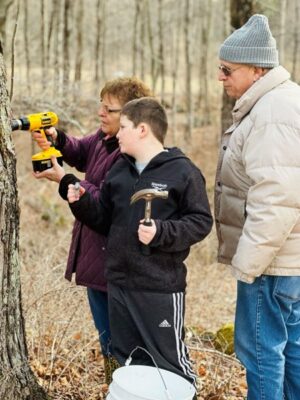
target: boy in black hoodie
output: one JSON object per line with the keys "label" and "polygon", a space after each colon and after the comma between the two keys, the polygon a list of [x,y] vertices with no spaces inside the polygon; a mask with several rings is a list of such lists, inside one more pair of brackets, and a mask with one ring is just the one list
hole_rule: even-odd
{"label": "boy in black hoodie", "polygon": [[[71,175],[65,181],[65,187],[60,189],[62,195],[66,198],[66,191],[71,210],[75,217],[94,230],[108,235],[106,273],[108,284],[109,310],[114,355],[122,366],[136,345],[145,348],[155,359],[159,367],[181,375],[194,384],[195,378],[184,342],[184,319],[186,276],[184,261],[189,254],[190,246],[204,239],[211,230],[212,220],[203,177],[199,169],[179,150],[175,148],[166,149],[163,145],[168,126],[166,114],[162,106],[154,98],[142,98],[128,102],[122,110],[120,129],[117,135],[121,152],[123,156],[111,169],[103,185],[100,200],[96,203],[88,193],[82,188],[78,191],[75,186],[77,178]],[[152,215],[151,226],[144,226],[145,201],[141,200],[130,206],[131,195],[142,189],[154,189],[168,191],[168,199],[156,199],[152,201]],[[147,354],[139,349],[134,355],[133,359],[136,364],[153,364]],[[141,250],[141,243],[150,247],[150,255],[145,255]]]}

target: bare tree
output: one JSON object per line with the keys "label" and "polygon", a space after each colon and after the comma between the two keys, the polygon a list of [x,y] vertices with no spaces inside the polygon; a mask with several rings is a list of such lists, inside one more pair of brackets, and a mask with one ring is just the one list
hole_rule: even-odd
{"label": "bare tree", "polygon": [[11,101],[13,97],[14,85],[14,80],[15,60],[15,43],[17,30],[19,17],[20,5],[20,0],[18,0],[17,3],[17,7],[15,19],[15,23],[12,37],[11,56],[11,76],[10,95],[10,101]]}
{"label": "bare tree", "polygon": [[101,74],[102,82],[105,81],[106,81],[106,1],[102,1],[101,13],[102,15],[102,26],[101,35],[102,39],[101,54]]}
{"label": "bare tree", "polygon": [[157,57],[155,50],[155,38],[153,29],[152,24],[152,11],[151,7],[150,2],[149,0],[146,0],[147,14],[147,30],[149,43],[150,57],[150,68],[152,84],[152,89],[155,93],[157,81],[158,76]]}
{"label": "bare tree", "polygon": [[77,84],[79,84],[81,80],[82,66],[83,41],[82,39],[83,27],[83,17],[84,13],[83,0],[79,0],[78,5],[78,9],[76,15],[76,51],[75,70],[75,74],[74,79]]}
{"label": "bare tree", "polygon": [[55,96],[59,93],[61,81],[60,78],[60,74],[61,70],[60,65],[61,43],[60,38],[60,13],[59,0],[54,0],[53,3],[52,15],[53,21],[53,30],[54,34],[53,43],[53,60],[54,72],[54,76],[53,95]]}
{"label": "bare tree", "polygon": [[187,144],[190,144],[191,139],[192,135],[193,123],[193,109],[192,86],[192,71],[191,48],[191,0],[185,0],[184,26],[184,32],[185,54],[185,66],[186,70],[185,81],[186,82],[185,87],[186,94],[187,122],[187,128],[185,132],[185,139]]}
{"label": "bare tree", "polygon": [[280,15],[280,30],[279,47],[280,63],[283,64],[284,64],[285,56],[285,37],[286,17],[286,12],[287,0],[281,0]]}
{"label": "bare tree", "polygon": [[140,47],[139,40],[139,36],[140,38],[139,31],[139,26],[141,15],[141,4],[140,0],[135,0],[135,10],[133,26],[134,26],[133,37],[133,44],[132,59],[133,59],[132,63],[132,67],[133,75],[136,75],[137,71],[137,60],[139,45]]}
{"label": "bare tree", "polygon": [[42,64],[41,73],[41,77],[42,87],[43,91],[44,91],[46,84],[47,79],[46,78],[46,54],[45,33],[45,0],[41,0],[41,14],[40,18],[41,34],[40,38],[41,42],[41,66]]}
{"label": "bare tree", "polygon": [[146,70],[145,72],[146,66],[146,23],[147,15],[146,0],[141,0],[142,13],[141,22],[141,44],[140,48],[141,66],[141,70],[140,75],[142,80],[146,79],[145,78]]}
{"label": "bare tree", "polygon": [[[255,0],[230,0],[230,22],[232,30],[239,28],[246,23],[251,16],[257,11],[257,5]],[[231,125],[232,121],[231,112],[234,106],[235,100],[228,97],[224,90],[223,94],[222,111],[222,115],[221,119],[222,123],[222,133]]]}
{"label": "bare tree", "polygon": [[179,58],[180,46],[180,41],[182,26],[182,17],[181,19],[182,11],[182,3],[178,2],[175,12],[178,19],[175,25],[173,25],[172,34],[172,69],[171,73],[172,77],[172,96],[171,100],[172,114],[172,119],[171,117],[172,122],[173,140],[176,144],[176,127],[177,105],[178,105],[177,100],[177,95],[178,73]]}
{"label": "bare tree", "polygon": [[158,18],[159,40],[159,67],[161,82],[161,93],[160,95],[162,103],[164,101],[165,91],[165,65],[164,44],[164,32],[163,25],[164,27],[163,16],[163,0],[158,0]]}
{"label": "bare tree", "polygon": [[292,60],[292,77],[296,82],[299,75],[297,75],[298,67],[298,55],[300,48],[300,43],[299,24],[298,22],[300,18],[300,5],[298,0],[296,0],[295,3],[295,11],[294,36],[294,42]]}
{"label": "bare tree", "polygon": [[97,0],[95,14],[96,12],[96,33],[95,38],[96,36],[95,45],[95,71],[94,75],[95,77],[95,81],[98,82],[99,78],[100,63],[101,45],[102,41],[101,40],[102,21],[101,8],[101,0]]}
{"label": "bare tree", "polygon": [[200,87],[198,99],[199,106],[203,108],[203,123],[207,125],[210,121],[209,81],[209,67],[208,69],[210,51],[211,33],[212,22],[213,12],[212,13],[213,7],[212,0],[205,0],[201,5],[200,9],[201,21],[201,49],[200,60],[199,77]]}
{"label": "bare tree", "polygon": [[29,34],[29,30],[28,11],[28,0],[25,0],[24,3],[24,42],[25,54],[26,74],[26,80],[28,95],[30,96],[31,92],[30,77],[30,71],[31,67],[30,58]]}
{"label": "bare tree", "polygon": [[10,7],[13,3],[13,0],[1,0],[0,5],[0,41],[1,39],[2,43],[6,43],[6,28],[7,14]]}
{"label": "bare tree", "polygon": [[63,25],[63,92],[64,94],[67,88],[68,88],[70,76],[70,47],[69,49],[70,37],[71,30],[70,23],[70,19],[69,14],[70,16],[71,1],[69,0],[64,0],[64,4]]}
{"label": "bare tree", "polygon": [[28,364],[27,351],[22,311],[19,254],[19,215],[16,170],[16,161],[12,143],[8,118],[11,114],[8,95],[6,87],[6,75],[4,63],[2,46],[0,42],[0,150],[0,186],[1,190],[0,201],[0,228],[1,232],[0,251],[0,302],[1,306],[0,321],[0,398],[4,400],[45,400],[49,398],[44,391],[38,384]]}

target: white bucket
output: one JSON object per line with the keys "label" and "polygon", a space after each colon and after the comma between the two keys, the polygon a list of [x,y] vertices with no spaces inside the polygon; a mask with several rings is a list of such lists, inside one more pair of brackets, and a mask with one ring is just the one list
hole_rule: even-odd
{"label": "white bucket", "polygon": [[130,365],[117,369],[113,374],[113,380],[109,388],[109,392],[107,400],[192,400],[195,394],[195,388],[190,382],[178,375],[169,371],[148,366],[134,365]]}

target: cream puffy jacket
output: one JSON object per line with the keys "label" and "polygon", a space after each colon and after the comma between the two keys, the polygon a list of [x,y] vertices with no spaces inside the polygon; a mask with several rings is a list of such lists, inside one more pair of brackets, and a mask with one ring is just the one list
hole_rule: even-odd
{"label": "cream puffy jacket", "polygon": [[300,87],[289,80],[290,75],[282,66],[273,69],[251,86],[236,103],[233,112],[233,125],[223,134],[220,157],[217,170],[215,208],[217,230],[219,241],[218,261],[222,263],[231,264],[233,275],[238,279],[251,284],[257,277],[263,274],[269,275],[300,276]]}

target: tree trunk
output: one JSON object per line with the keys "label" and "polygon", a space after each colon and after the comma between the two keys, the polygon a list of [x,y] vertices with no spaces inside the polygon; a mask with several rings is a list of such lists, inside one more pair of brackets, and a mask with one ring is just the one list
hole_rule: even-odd
{"label": "tree trunk", "polygon": [[101,48],[101,42],[102,44],[101,37],[102,24],[101,5],[101,0],[97,0],[95,14],[96,12],[96,27],[95,48],[95,71],[94,75],[95,79],[95,82],[98,83],[99,79],[100,62]]}
{"label": "tree trunk", "polygon": [[64,94],[68,91],[69,87],[70,71],[70,56],[69,52],[70,34],[71,31],[70,26],[70,19],[69,17],[71,4],[70,0],[65,0],[64,6],[63,29],[63,84],[63,94]]}
{"label": "tree trunk", "polygon": [[2,52],[0,52],[0,143],[0,226],[1,235],[0,248],[0,302],[1,306],[0,321],[0,399],[11,400],[43,400],[48,398],[45,392],[37,383],[28,363],[21,299],[20,272],[19,263],[19,215],[16,170],[16,161],[11,137],[8,117],[11,113],[6,85],[6,76]]}
{"label": "tree trunk", "polygon": [[82,66],[83,44],[82,38],[83,28],[83,15],[84,13],[83,0],[79,0],[77,13],[76,16],[76,31],[77,35],[76,36],[76,50],[75,71],[75,75],[74,77],[75,83],[79,84],[81,80]]}
{"label": "tree trunk", "polygon": [[57,94],[61,92],[61,71],[60,60],[61,48],[62,48],[61,44],[60,35],[61,15],[58,0],[53,0],[53,36],[54,36],[53,40],[54,44],[53,53],[54,58],[53,63],[54,69],[53,80],[54,78],[53,91],[53,96],[57,98]]}
{"label": "tree trunk", "polygon": [[189,145],[191,141],[193,125],[193,110],[192,87],[192,72],[191,49],[191,39],[190,35],[191,21],[191,0],[186,0],[185,3],[184,26],[184,39],[185,47],[186,77],[185,82],[186,80],[185,88],[186,96],[187,128],[185,132],[185,142]]}
{"label": "tree trunk", "polygon": [[106,81],[106,31],[107,33],[106,24],[106,1],[103,1],[102,4],[102,23],[101,36],[102,40],[101,55],[101,74],[102,82]]}
{"label": "tree trunk", "polygon": [[5,38],[6,40],[6,27],[7,15],[9,7],[13,4],[13,0],[0,0],[0,41],[4,44],[6,43]]}
{"label": "tree trunk", "polygon": [[204,124],[210,124],[210,117],[209,78],[209,60],[211,36],[212,16],[213,13],[212,10],[213,7],[212,0],[205,0],[200,9],[200,15],[202,15],[201,28],[201,53],[200,62],[199,77],[200,87],[198,101],[199,105],[203,110],[202,115],[203,113],[202,122]]}
{"label": "tree trunk", "polygon": [[283,66],[284,65],[285,57],[285,37],[286,17],[286,12],[287,0],[281,0],[280,20],[280,30],[279,49],[280,62]]}
{"label": "tree trunk", "polygon": [[142,10],[141,35],[141,46],[140,50],[141,66],[141,71],[140,75],[142,80],[146,79],[145,78],[145,67],[147,63],[146,54],[146,27],[147,13],[147,9],[145,0],[142,0],[141,6]]}
{"label": "tree trunk", "polygon": [[42,91],[44,92],[46,85],[47,81],[46,70],[46,56],[45,35],[45,0],[41,0],[41,13],[40,17],[41,35],[41,73]]}
{"label": "tree trunk", "polygon": [[298,23],[300,16],[300,7],[299,0],[295,0],[295,12],[294,33],[294,45],[292,59],[292,79],[297,82],[297,79],[299,79],[299,75],[297,75],[298,67],[298,55],[300,44],[299,23]]}
{"label": "tree trunk", "polygon": [[132,72],[134,76],[137,74],[137,60],[138,56],[139,40],[140,35],[139,34],[139,25],[141,13],[141,5],[140,0],[135,0],[135,8],[134,21],[133,25],[134,25],[133,37],[132,58]]}
{"label": "tree trunk", "polygon": [[181,1],[177,3],[176,15],[178,15],[179,21],[177,27],[173,26],[172,35],[172,96],[171,100],[172,114],[171,118],[172,124],[173,139],[173,143],[176,144],[176,136],[177,122],[176,118],[177,116],[177,89],[178,79],[179,61],[180,39],[182,31],[182,18],[180,17],[182,14],[182,6]]}
{"label": "tree trunk", "polygon": [[[239,28],[247,22],[248,20],[256,11],[255,5],[256,1],[254,0],[230,0],[230,23],[232,31]],[[222,109],[222,114],[221,118],[222,132],[226,131],[228,129],[232,122],[231,112],[233,108],[235,103],[235,99],[229,98],[224,90],[223,94]]]}
{"label": "tree trunk", "polygon": [[28,96],[32,95],[31,94],[30,73],[31,64],[30,63],[30,53],[29,38],[29,34],[28,36],[29,31],[28,26],[29,28],[28,17],[28,0],[25,0],[24,5],[24,42],[25,54],[26,74],[26,80]]}
{"label": "tree trunk", "polygon": [[152,17],[151,19],[152,11],[151,6],[153,6],[153,3],[148,0],[145,0],[148,2],[146,3],[147,9],[147,27],[149,43],[150,57],[151,61],[150,62],[151,77],[152,83],[152,90],[155,94],[158,75],[157,62],[157,58],[155,52],[154,40],[155,40],[152,24]]}
{"label": "tree trunk", "polygon": [[159,0],[158,15],[159,40],[159,66],[161,82],[161,92],[160,96],[161,98],[161,102],[164,103],[165,91],[165,65],[164,44],[164,40],[163,19],[163,0]]}

